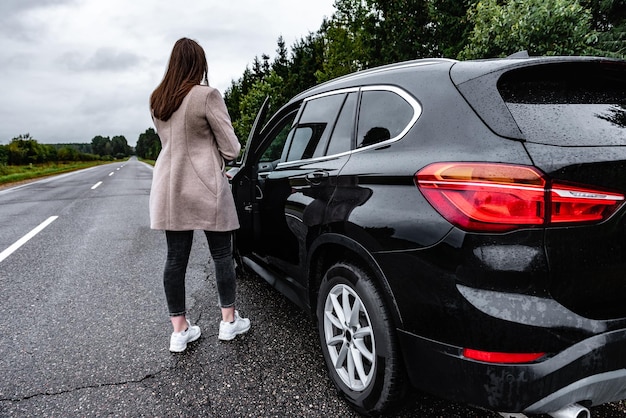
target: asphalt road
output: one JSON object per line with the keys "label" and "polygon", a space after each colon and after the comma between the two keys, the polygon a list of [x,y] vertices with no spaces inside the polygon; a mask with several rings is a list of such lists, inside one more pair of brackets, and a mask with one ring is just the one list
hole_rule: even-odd
{"label": "asphalt road", "polygon": [[[0,417],[193,417],[197,416],[270,417],[358,417],[337,394],[327,377],[313,323],[297,308],[254,275],[239,276],[238,309],[253,322],[249,333],[230,342],[217,341],[219,314],[211,260],[203,236],[196,233],[187,279],[189,317],[202,328],[202,338],[179,355],[168,351],[170,328],[161,281],[166,246],[162,232],[149,230],[148,200],[152,168],[134,159],[55,177],[0,191]],[[501,416],[495,413],[448,402],[414,391],[396,417],[488,418]],[[626,416],[626,405],[619,403],[592,409],[593,417],[608,418]],[[38,226],[40,230],[19,246],[14,244]]]}

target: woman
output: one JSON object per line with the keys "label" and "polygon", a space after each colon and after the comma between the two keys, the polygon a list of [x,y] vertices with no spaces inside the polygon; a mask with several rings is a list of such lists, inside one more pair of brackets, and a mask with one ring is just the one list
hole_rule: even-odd
{"label": "woman", "polygon": [[150,106],[153,120],[162,145],[162,149],[155,164],[150,199],[151,228],[166,231],[167,255],[163,277],[165,294],[173,330],[170,340],[170,351],[181,352],[191,343],[200,337],[201,332],[199,326],[192,326],[186,317],[185,276],[195,230],[204,230],[214,263],[218,295],[222,315],[218,338],[222,340],[232,340],[236,335],[244,333],[251,327],[249,319],[240,317],[235,309],[236,279],[231,242],[232,231],[239,227],[234,201],[225,172],[225,162],[237,158],[241,147],[235,134],[224,102],[219,92],[208,85],[207,75],[208,67],[204,51],[194,40],[183,38],[175,42],[164,78],[150,97]]}

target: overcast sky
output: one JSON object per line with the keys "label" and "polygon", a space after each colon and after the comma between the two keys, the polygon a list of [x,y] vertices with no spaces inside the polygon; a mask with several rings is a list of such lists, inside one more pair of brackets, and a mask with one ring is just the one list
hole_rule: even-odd
{"label": "overcast sky", "polygon": [[181,37],[195,38],[205,50],[209,66],[209,83],[223,93],[233,80],[238,80],[254,58],[265,53],[274,58],[279,36],[283,37],[288,47],[308,34],[319,29],[324,18],[332,17],[334,0],[187,0],[179,2],[163,0],[0,0],[0,144],[6,144],[19,135],[28,133],[40,143],[90,143],[93,137],[124,135],[130,145],[134,146],[139,135],[152,125],[148,108],[149,95],[162,79],[173,44]]}

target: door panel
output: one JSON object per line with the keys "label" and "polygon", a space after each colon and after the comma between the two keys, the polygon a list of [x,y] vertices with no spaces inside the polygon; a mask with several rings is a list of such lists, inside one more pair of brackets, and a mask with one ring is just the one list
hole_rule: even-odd
{"label": "door panel", "polygon": [[349,151],[354,148],[354,132],[358,92],[344,91],[304,100],[300,107],[296,106],[275,118],[275,123],[270,122],[261,134],[253,139],[248,147],[254,150],[238,173],[235,192],[239,197],[238,206],[247,208],[240,212],[246,219],[245,230],[238,233],[239,240],[246,239],[246,243],[238,242],[238,248],[243,248],[256,260],[290,278],[292,287],[297,284],[292,280],[299,281],[302,288],[307,285],[302,275],[307,245],[322,228],[326,219],[327,206],[333,196],[338,174],[349,158]]}

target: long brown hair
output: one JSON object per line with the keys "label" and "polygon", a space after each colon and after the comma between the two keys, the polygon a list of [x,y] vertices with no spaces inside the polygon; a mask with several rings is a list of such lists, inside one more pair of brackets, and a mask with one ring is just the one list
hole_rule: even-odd
{"label": "long brown hair", "polygon": [[194,86],[200,84],[203,78],[207,80],[208,67],[206,57],[203,49],[196,41],[186,38],[181,38],[175,44],[172,50],[167,70],[162,81],[152,94],[150,98],[150,106],[153,113],[156,118],[163,121],[167,121],[180,106],[184,98]]}

